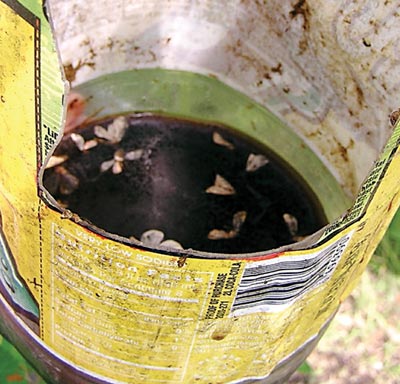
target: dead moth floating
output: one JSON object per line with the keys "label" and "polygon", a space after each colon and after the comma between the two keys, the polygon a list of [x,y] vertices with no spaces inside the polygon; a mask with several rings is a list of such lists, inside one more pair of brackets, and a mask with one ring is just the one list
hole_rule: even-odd
{"label": "dead moth floating", "polygon": [[105,172],[111,168],[113,174],[118,174],[122,173],[124,165],[124,161],[131,161],[138,160],[142,157],[144,153],[144,149],[139,149],[127,152],[120,148],[115,151],[112,159],[104,161],[100,166],[100,171]]}
{"label": "dead moth floating", "polygon": [[236,192],[233,186],[224,178],[221,175],[217,174],[215,178],[214,184],[206,189],[206,192],[211,194],[222,195],[234,195]]}
{"label": "dead moth floating", "polygon": [[64,195],[71,195],[74,191],[78,189],[80,182],[78,178],[74,175],[65,167],[61,165],[57,165],[59,166],[54,167],[54,172],[53,177],[51,181],[47,186],[50,192],[54,194],[54,191],[58,191]]}
{"label": "dead moth floating", "polygon": [[228,231],[223,230],[219,229],[214,229],[209,232],[207,237],[211,240],[215,240],[232,239],[236,237],[239,233],[242,226],[245,221],[247,216],[247,212],[245,211],[239,211],[234,214],[232,221],[232,229]]}
{"label": "dead moth floating", "polygon": [[287,213],[284,213],[283,215],[283,219],[285,222],[290,233],[292,237],[296,235],[298,231],[298,221],[296,217],[291,214]]}
{"label": "dead moth floating", "polygon": [[86,141],[85,140],[80,134],[75,133],[71,133],[71,140],[75,143],[77,147],[80,151],[84,151],[89,150],[97,146],[98,143],[96,139],[94,139]]}
{"label": "dead moth floating", "polygon": [[246,165],[246,171],[249,172],[254,172],[268,163],[269,163],[269,161],[266,156],[265,156],[261,154],[255,154],[251,153],[248,157]]}
{"label": "dead moth floating", "polygon": [[122,139],[129,125],[127,118],[123,116],[118,116],[120,117],[115,118],[112,123],[108,125],[107,129],[97,124],[94,128],[94,134],[99,138],[106,140],[111,143],[115,144],[119,143]]}
{"label": "dead moth floating", "polygon": [[[309,212],[299,201],[296,187],[286,176],[285,169],[271,159],[268,166],[268,154],[244,136],[236,136],[228,129],[218,126],[150,115],[137,116],[132,114],[95,121],[80,126],[62,139],[44,173],[44,186],[60,204],[65,203],[68,209],[108,232],[123,236],[135,233],[140,243],[140,235],[150,228],[163,228],[175,239],[186,247],[202,251],[220,253],[242,253],[255,252],[290,243],[298,238],[294,224],[282,228],[284,212],[295,214],[289,207],[296,207],[296,212]],[[310,217],[301,217],[301,232],[311,232]],[[164,238],[153,242],[156,246],[178,247]],[[274,220],[279,220],[281,225],[275,225]],[[277,207],[268,202],[277,201]],[[129,220],[132,216],[141,220]],[[152,211],[157,213],[156,221]],[[272,183],[273,188],[267,188]]]}
{"label": "dead moth floating", "polygon": [[283,215],[283,219],[285,222],[287,226],[288,230],[292,237],[292,240],[296,242],[303,240],[309,236],[304,236],[298,235],[298,222],[297,218],[293,215],[288,213],[284,213]]}
{"label": "dead moth floating", "polygon": [[215,131],[214,133],[213,131],[213,142],[218,145],[225,147],[231,150],[232,150],[235,148],[233,144],[230,142],[224,139],[222,135],[219,133]]}
{"label": "dead moth floating", "polygon": [[[77,147],[81,152],[90,150],[98,145],[98,141],[95,139],[93,139],[85,141],[84,137],[82,135],[75,133],[71,133],[70,137]],[[44,168],[49,169],[61,164],[68,160],[70,158],[66,155],[54,155],[49,158],[49,160]]]}
{"label": "dead moth floating", "polygon": [[[159,246],[167,248],[176,249],[183,249],[182,245],[178,242],[170,239],[164,240],[165,235],[162,231],[154,229],[150,229],[152,230],[145,231],[141,236],[140,241],[141,242],[146,246],[151,247],[155,247]],[[135,239],[136,240],[133,236],[131,239]]]}
{"label": "dead moth floating", "polygon": [[49,169],[57,166],[63,163],[67,160],[68,160],[68,156],[67,155],[63,155],[59,156],[54,155],[52,156],[51,156],[46,164],[45,169]]}

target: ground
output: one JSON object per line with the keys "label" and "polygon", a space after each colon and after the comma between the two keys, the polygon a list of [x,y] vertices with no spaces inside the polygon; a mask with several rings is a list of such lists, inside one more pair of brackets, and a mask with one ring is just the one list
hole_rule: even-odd
{"label": "ground", "polygon": [[330,327],[301,370],[290,379],[289,384],[400,384],[400,277],[382,267],[376,274],[370,268],[364,274],[358,286],[343,304]]}

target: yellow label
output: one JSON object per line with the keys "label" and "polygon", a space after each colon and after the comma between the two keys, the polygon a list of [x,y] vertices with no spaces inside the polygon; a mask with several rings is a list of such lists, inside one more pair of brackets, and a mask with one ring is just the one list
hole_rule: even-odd
{"label": "yellow label", "polygon": [[[43,207],[41,216],[43,228],[43,253],[50,256],[44,261],[44,272],[51,283],[45,297],[46,304],[43,315],[43,325],[45,332],[45,342],[69,359],[87,369],[93,369],[102,376],[109,376],[113,371],[113,378],[125,382],[149,382],[162,380],[166,382],[180,380],[184,383],[192,350],[197,343],[199,328],[204,326],[203,319],[226,318],[230,311],[238,281],[242,271],[242,262],[185,259],[142,251],[105,239],[69,221],[60,219],[59,215]],[[213,329],[215,341],[225,337],[224,330],[214,329],[212,320],[207,321],[207,333]]]}
{"label": "yellow label", "polygon": [[[9,273],[9,278],[13,280],[10,293],[14,290],[14,286],[20,285],[22,290],[25,284],[29,286],[30,293],[26,292],[22,293],[29,300],[29,296],[33,294],[34,300],[39,301],[41,292],[41,268],[39,260],[39,249],[31,245],[27,254],[27,245],[39,236],[39,224],[36,217],[37,213],[37,149],[36,141],[39,112],[38,105],[39,90],[38,85],[38,35],[39,21],[32,14],[26,13],[20,8],[20,14],[0,1],[0,30],[1,52],[0,81],[0,123],[1,127],[0,154],[0,213],[2,220],[4,234],[12,255],[30,255],[18,258],[18,272],[23,276],[23,280]],[[14,262],[9,260],[10,266]]]}
{"label": "yellow label", "polygon": [[[127,383],[146,382],[195,382],[206,383],[215,380],[226,382],[244,377],[261,377],[266,375],[284,358],[314,336],[337,308],[344,288],[343,275],[348,276],[353,263],[349,266],[343,256],[353,238],[354,229],[350,229],[324,244],[312,250],[271,255],[250,260],[223,260],[182,258],[139,250],[104,238],[81,227],[43,206],[40,212],[42,231],[43,270],[48,286],[44,291],[43,319],[44,341],[58,353],[78,366],[104,377]],[[300,286],[297,291],[276,297],[287,282],[278,283],[288,271],[302,273],[306,268],[309,272],[291,282]]]}

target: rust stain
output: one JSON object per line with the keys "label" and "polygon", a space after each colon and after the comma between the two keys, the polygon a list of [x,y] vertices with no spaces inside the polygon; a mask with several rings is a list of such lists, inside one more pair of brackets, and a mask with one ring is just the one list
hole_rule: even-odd
{"label": "rust stain", "polygon": [[111,39],[109,39],[109,42],[105,45],[110,49],[108,50],[112,50],[114,46],[114,41]]}
{"label": "rust stain", "polygon": [[400,108],[392,112],[389,116],[389,120],[392,127],[394,127],[399,119],[400,117]]}
{"label": "rust stain", "polygon": [[[92,59],[96,57],[97,55],[97,54],[93,49],[91,46],[89,50],[90,55],[90,59]],[[90,63],[93,64],[94,66],[94,63]]]}
{"label": "rust stain", "polygon": [[368,39],[364,37],[362,40],[363,45],[366,47],[371,47],[372,45],[369,39]]}
{"label": "rust stain", "polygon": [[337,147],[336,149],[331,151],[331,155],[338,154],[342,157],[343,161],[347,163],[350,162],[348,151],[352,148],[354,147],[354,140],[351,139],[347,147],[338,142],[337,143]]}
{"label": "rust stain", "polygon": [[348,152],[348,148],[344,147],[343,145],[339,144],[338,147],[338,151],[341,156],[345,162],[349,162]]}
{"label": "rust stain", "polygon": [[186,264],[187,257],[180,257],[177,261],[177,266],[180,268],[184,267],[187,263]]}
{"label": "rust stain", "polygon": [[229,333],[229,331],[225,330],[217,330],[212,333],[211,337],[213,340],[220,341],[224,339]]}
{"label": "rust stain", "polygon": [[271,76],[267,71],[264,75],[264,78],[267,80],[271,80]]}
{"label": "rust stain", "polygon": [[278,74],[282,75],[282,63],[277,63],[279,64],[275,67],[271,67],[271,71],[275,73],[280,73]]}
{"label": "rust stain", "polygon": [[[310,23],[311,13],[310,8],[306,0],[299,0],[294,4],[293,9],[289,12],[290,18],[294,19],[299,16],[302,16],[303,20],[303,29],[307,34],[310,29]],[[308,39],[306,33],[299,42],[299,46],[300,52],[299,54],[301,54],[307,49],[308,45]]]}
{"label": "rust stain", "polygon": [[155,61],[157,61],[157,57],[156,53],[152,50],[149,50],[148,52],[151,57],[151,61],[157,62]]}
{"label": "rust stain", "polygon": [[387,212],[390,212],[392,208],[394,199],[396,198],[394,196],[389,203],[387,208]]}
{"label": "rust stain", "polygon": [[364,104],[364,93],[359,84],[356,84],[356,92],[358,104],[361,106]]}
{"label": "rust stain", "polygon": [[311,13],[310,8],[306,0],[299,0],[294,6],[291,12],[289,13],[291,18],[293,19],[300,15],[302,16],[303,20],[303,29],[308,32],[310,29],[310,23]]}
{"label": "rust stain", "polygon": [[237,57],[239,57],[245,60],[253,65],[254,61],[254,58],[244,53],[243,43],[242,43],[241,39],[237,39],[235,45],[227,48],[231,48],[227,50],[229,51],[229,50]]}
{"label": "rust stain", "polygon": [[70,82],[74,81],[76,77],[76,73],[83,67],[85,66],[89,66],[90,68],[94,68],[96,63],[92,62],[85,62],[80,60],[76,66],[74,67],[72,64],[64,65],[64,71],[66,79]]}

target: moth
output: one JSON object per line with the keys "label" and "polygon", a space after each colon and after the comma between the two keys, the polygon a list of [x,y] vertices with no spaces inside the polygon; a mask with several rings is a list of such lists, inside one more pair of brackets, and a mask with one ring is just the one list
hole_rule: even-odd
{"label": "moth", "polygon": [[283,220],[284,220],[291,235],[291,236],[295,236],[297,234],[298,230],[298,222],[297,218],[293,215],[288,213],[284,213],[283,216]]}
{"label": "moth", "polygon": [[123,172],[124,167],[124,163],[126,160],[131,161],[138,160],[142,157],[144,153],[144,149],[139,149],[131,151],[125,153],[124,149],[117,149],[114,154],[113,158],[109,160],[104,161],[100,166],[100,171],[105,172],[111,168],[113,174],[119,174]]}
{"label": "moth", "polygon": [[119,143],[122,139],[129,125],[127,118],[123,116],[119,116],[110,124],[105,128],[97,124],[94,128],[94,134],[98,137],[103,139],[113,144]]}
{"label": "moth", "polygon": [[235,148],[233,144],[230,142],[224,139],[222,135],[219,133],[215,131],[213,134],[213,142],[218,145],[228,148],[228,149],[232,150]]}
{"label": "moth", "polygon": [[232,229],[228,231],[220,229],[214,229],[209,232],[207,237],[211,240],[233,239],[234,238],[238,235],[242,226],[245,221],[247,216],[247,212],[245,211],[239,211],[234,214],[232,221]]}
{"label": "moth", "polygon": [[177,249],[183,249],[182,245],[178,242],[177,241],[168,239],[169,240],[164,240],[165,235],[162,231],[155,229],[151,229],[149,230],[144,232],[141,236],[140,240],[145,246],[154,247],[160,246],[168,248]]}
{"label": "moth", "polygon": [[80,151],[85,151],[94,148],[98,144],[97,140],[94,139],[85,141],[85,140],[82,135],[75,133],[71,133],[71,139],[75,144]]}
{"label": "moth", "polygon": [[233,186],[224,178],[221,175],[217,174],[215,178],[214,184],[206,189],[206,193],[221,195],[234,195],[236,192]]}
{"label": "moth", "polygon": [[65,167],[60,165],[54,167],[53,173],[51,175],[46,184],[46,188],[48,189],[50,193],[55,194],[59,191],[63,195],[71,195],[74,191],[78,189],[80,182],[78,178],[74,175]]}
{"label": "moth", "polygon": [[251,153],[248,157],[246,165],[246,171],[249,172],[254,172],[268,163],[269,163],[269,161],[266,156],[265,156],[261,154],[255,154]]}

